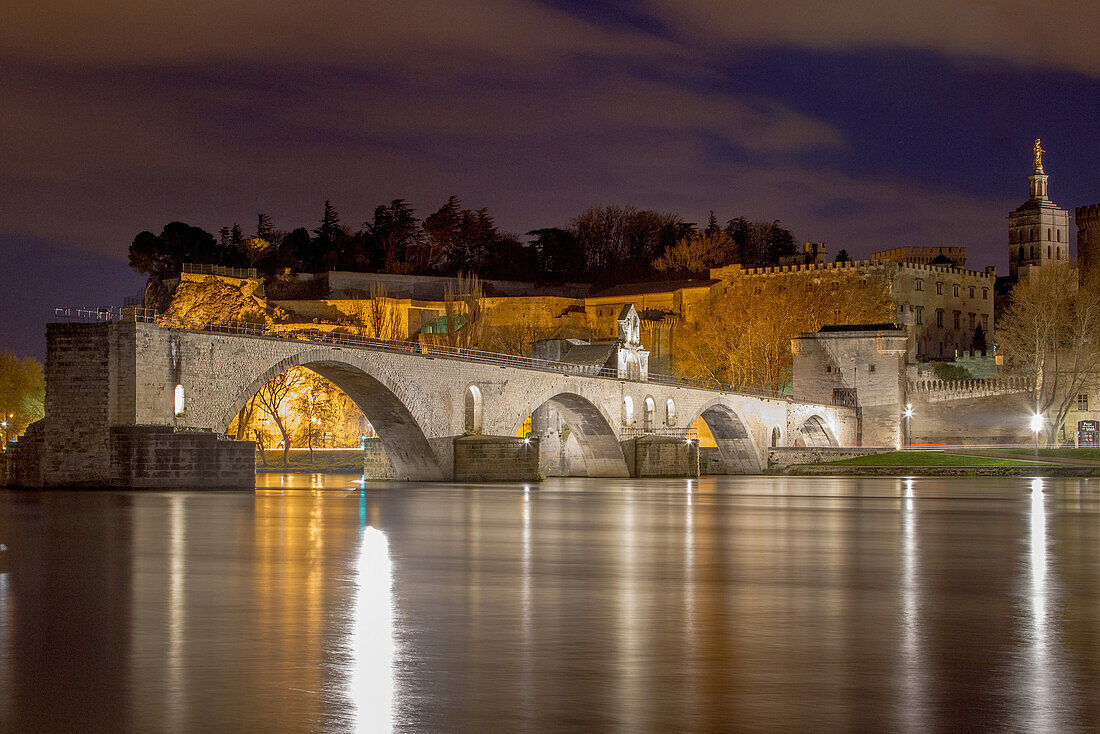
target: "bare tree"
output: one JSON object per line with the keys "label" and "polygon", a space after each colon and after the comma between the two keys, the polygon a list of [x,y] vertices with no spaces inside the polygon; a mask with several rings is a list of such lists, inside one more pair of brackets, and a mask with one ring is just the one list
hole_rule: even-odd
{"label": "bare tree", "polygon": [[445,314],[447,330],[446,337],[448,345],[463,348],[476,348],[481,345],[484,329],[485,314],[484,291],[482,282],[476,274],[467,276],[460,272],[458,276],[453,282],[448,283],[445,293]]}
{"label": "bare tree", "polygon": [[843,271],[824,271],[810,280],[796,275],[754,276],[735,275],[713,294],[707,307],[696,310],[682,327],[677,327],[674,353],[677,372],[689,378],[706,379],[747,387],[780,390],[789,382],[793,361],[791,339],[801,332],[814,331],[826,323],[854,323],[883,321],[892,317],[893,309],[885,277],[881,273],[861,274]]}
{"label": "bare tree", "polygon": [[1029,397],[1036,415],[1042,416],[1047,428],[1047,442],[1053,442],[1058,428],[1062,426],[1079,393],[1098,383],[1097,366],[1100,356],[1100,284],[1095,276],[1087,275],[1079,284],[1077,272],[1068,265],[1056,264],[1042,267],[1019,283],[1012,291],[1011,302],[997,327],[998,347],[1010,371],[1033,381]]}
{"label": "bare tree", "polygon": [[277,375],[262,387],[256,395],[256,399],[263,411],[272,419],[279,430],[283,440],[283,467],[287,466],[290,444],[290,436],[287,425],[287,417],[284,413],[285,404],[289,395],[300,387],[302,380],[300,368],[293,368]]}

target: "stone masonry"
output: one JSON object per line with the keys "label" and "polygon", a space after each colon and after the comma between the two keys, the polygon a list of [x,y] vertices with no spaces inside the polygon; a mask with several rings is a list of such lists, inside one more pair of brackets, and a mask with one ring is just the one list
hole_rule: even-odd
{"label": "stone masonry", "polygon": [[[556,371],[497,365],[428,354],[384,351],[291,339],[173,329],[146,323],[117,322],[106,324],[51,324],[48,330],[47,403],[40,478],[43,485],[68,484],[79,476],[89,483],[116,484],[129,481],[112,468],[112,430],[117,427],[161,426],[180,436],[195,431],[223,434],[246,400],[274,376],[294,366],[306,366],[332,381],[355,401],[377,432],[398,480],[443,480],[455,477],[455,439],[470,434],[514,438],[529,415],[546,406],[556,418],[546,424],[546,434],[568,429],[584,473],[590,476],[631,476],[636,471],[622,445],[639,434],[685,429],[702,416],[714,435],[724,462],[734,472],[758,472],[767,465],[766,447],[775,443],[850,445],[857,440],[856,411],[851,407],[724,392],[647,381],[564,374]],[[555,435],[535,435],[543,447],[563,444]],[[467,410],[469,395],[476,395],[476,410]],[[467,426],[470,415],[477,416],[478,426]],[[158,457],[156,448],[144,454]]]}

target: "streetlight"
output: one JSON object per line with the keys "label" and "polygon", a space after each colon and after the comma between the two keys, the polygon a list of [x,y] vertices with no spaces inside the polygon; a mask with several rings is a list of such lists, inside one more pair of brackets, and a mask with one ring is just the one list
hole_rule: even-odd
{"label": "streetlight", "polygon": [[0,429],[2,429],[3,437],[3,451],[7,451],[7,436],[8,420],[4,419],[5,420],[0,420]]}
{"label": "streetlight", "polygon": [[1030,420],[1030,427],[1034,434],[1035,455],[1038,455],[1038,437],[1043,425],[1043,417],[1041,413],[1035,413]]}
{"label": "streetlight", "polygon": [[913,407],[911,403],[907,403],[903,414],[905,418],[905,433],[906,445],[907,447],[911,445],[911,419],[913,415]]}

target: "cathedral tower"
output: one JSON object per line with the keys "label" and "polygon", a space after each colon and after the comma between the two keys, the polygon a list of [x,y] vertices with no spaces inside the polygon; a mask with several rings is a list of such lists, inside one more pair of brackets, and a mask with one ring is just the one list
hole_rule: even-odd
{"label": "cathedral tower", "polygon": [[1042,156],[1044,152],[1038,139],[1034,143],[1033,173],[1029,176],[1030,197],[1009,215],[1009,269],[1011,277],[1025,277],[1030,268],[1069,260],[1069,214],[1048,199],[1048,177],[1043,168]]}

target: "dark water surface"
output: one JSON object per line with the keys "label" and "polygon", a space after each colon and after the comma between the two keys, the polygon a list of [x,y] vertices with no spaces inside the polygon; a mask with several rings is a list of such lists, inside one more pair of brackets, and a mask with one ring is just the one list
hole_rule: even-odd
{"label": "dark water surface", "polygon": [[0,494],[0,732],[437,731],[776,731],[1094,731],[1100,728],[1100,484],[1097,480],[728,478],[685,480],[552,480],[532,487],[434,484],[353,484],[350,477],[297,478],[298,488],[277,475],[254,493],[49,492]]}

